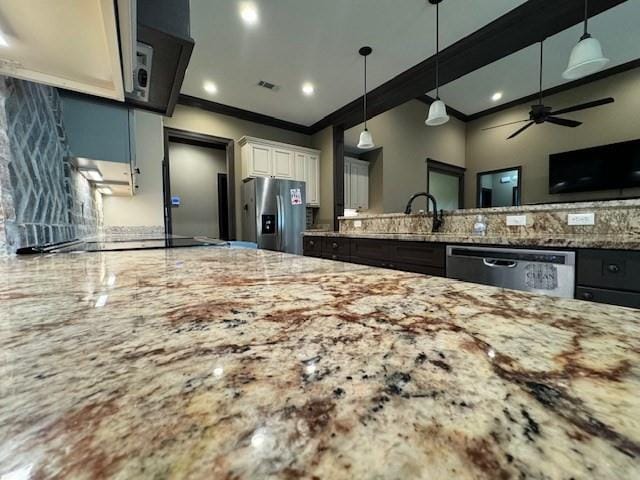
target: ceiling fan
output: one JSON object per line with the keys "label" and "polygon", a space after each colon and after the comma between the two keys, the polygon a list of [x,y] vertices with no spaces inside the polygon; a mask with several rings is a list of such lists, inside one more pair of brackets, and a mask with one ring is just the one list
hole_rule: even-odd
{"label": "ceiling fan", "polygon": [[582,124],[581,122],[556,116],[562,114],[574,112],[596,107],[614,102],[614,99],[610,97],[580,104],[554,111],[551,107],[543,105],[542,88],[543,56],[543,43],[541,40],[540,45],[539,93],[539,99],[538,104],[532,105],[528,119],[520,120],[499,125],[484,128],[481,130],[487,130],[515,124],[519,123],[528,122],[528,123],[510,135],[507,139],[512,139],[530,127],[535,124],[541,124],[546,122],[557,125],[574,128]]}

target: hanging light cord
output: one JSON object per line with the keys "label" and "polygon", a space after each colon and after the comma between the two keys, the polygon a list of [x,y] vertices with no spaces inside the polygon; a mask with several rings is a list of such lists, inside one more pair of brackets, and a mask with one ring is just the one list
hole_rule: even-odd
{"label": "hanging light cord", "polygon": [[542,99],[542,92],[543,70],[543,44],[544,40],[543,39],[540,43],[540,56],[539,87],[539,104],[541,105],[543,104]]}
{"label": "hanging light cord", "polygon": [[367,130],[367,57],[365,54],[364,59],[364,129]]}
{"label": "hanging light cord", "polygon": [[584,11],[585,15],[584,26],[584,33],[580,40],[582,40],[590,37],[589,33],[588,32],[588,0],[585,0],[585,6]]}
{"label": "hanging light cord", "polygon": [[439,100],[439,3],[436,3],[436,100]]}

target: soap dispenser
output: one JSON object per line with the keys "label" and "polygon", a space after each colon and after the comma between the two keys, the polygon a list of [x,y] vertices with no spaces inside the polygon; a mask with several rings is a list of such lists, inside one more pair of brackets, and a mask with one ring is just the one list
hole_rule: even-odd
{"label": "soap dispenser", "polygon": [[476,216],[476,220],[473,226],[473,235],[478,236],[485,236],[487,228],[486,221],[485,217],[480,214]]}

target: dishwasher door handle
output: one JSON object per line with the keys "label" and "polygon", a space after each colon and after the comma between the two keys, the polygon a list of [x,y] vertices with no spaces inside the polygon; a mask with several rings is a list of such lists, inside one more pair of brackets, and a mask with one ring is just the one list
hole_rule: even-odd
{"label": "dishwasher door handle", "polygon": [[483,264],[488,267],[495,268],[513,268],[517,266],[518,262],[514,261],[503,260],[493,259],[489,259],[483,258]]}

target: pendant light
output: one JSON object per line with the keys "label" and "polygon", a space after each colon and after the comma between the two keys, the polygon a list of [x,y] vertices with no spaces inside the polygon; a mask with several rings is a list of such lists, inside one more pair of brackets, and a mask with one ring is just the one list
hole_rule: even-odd
{"label": "pendant light", "polygon": [[600,70],[609,63],[609,59],[604,56],[600,42],[589,34],[587,29],[588,25],[588,0],[585,0],[585,8],[584,33],[579,42],[572,50],[567,69],[563,72],[562,77],[568,80],[575,80],[587,76]]}
{"label": "pendant light", "polygon": [[356,146],[360,149],[370,149],[375,147],[371,134],[367,128],[367,56],[372,53],[372,48],[368,46],[365,46],[359,49],[359,54],[364,57],[364,130],[361,132],[358,145]]}
{"label": "pendant light", "polygon": [[437,126],[442,125],[449,121],[449,117],[447,114],[445,103],[440,100],[439,93],[439,3],[443,0],[429,0],[430,3],[436,5],[436,99],[430,106],[428,116],[425,122],[426,126]]}

